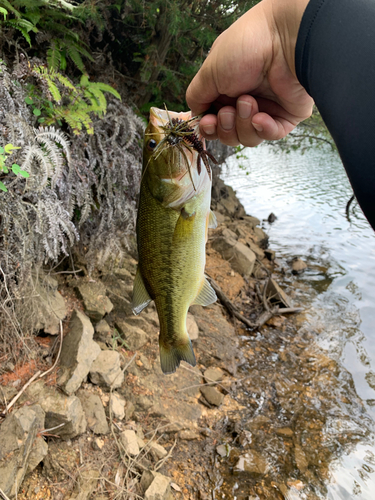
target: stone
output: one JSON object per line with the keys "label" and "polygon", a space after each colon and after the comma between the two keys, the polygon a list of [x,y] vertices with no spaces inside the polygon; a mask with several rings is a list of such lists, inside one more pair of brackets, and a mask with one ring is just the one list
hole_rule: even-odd
{"label": "stone", "polygon": [[217,382],[223,379],[224,373],[220,368],[216,367],[211,367],[204,371],[204,377],[207,383],[210,382]]}
{"label": "stone", "polygon": [[101,451],[104,447],[105,443],[104,440],[98,437],[91,442],[91,446],[94,450],[99,451]]}
{"label": "stone", "polygon": [[57,428],[53,430],[53,434],[60,436],[61,438],[68,439],[73,438],[85,432],[86,430],[86,420],[80,400],[75,396],[66,396],[56,392],[52,391],[45,394],[39,401],[39,402],[46,414],[45,423],[46,428]]}
{"label": "stone", "polygon": [[267,220],[270,223],[272,223],[276,221],[277,220],[277,216],[272,212],[271,212],[268,217]]}
{"label": "stone", "polygon": [[234,474],[244,472],[265,475],[269,469],[269,465],[267,461],[262,457],[262,455],[254,450],[252,450],[244,455],[239,457],[238,461],[233,470]]}
{"label": "stone", "polygon": [[133,285],[132,280],[125,281],[119,278],[113,274],[108,274],[102,277],[102,282],[105,286],[108,294],[116,310],[121,310],[122,305],[124,299],[131,301],[132,299]]}
{"label": "stone", "polygon": [[133,316],[135,315],[128,317],[125,319],[126,323],[132,327],[137,327],[139,328],[148,334],[151,334],[155,332],[155,330],[154,325],[149,322],[144,315],[140,316]]}
{"label": "stone", "polygon": [[229,198],[225,199],[221,199],[220,202],[225,211],[230,217],[234,217],[236,214],[238,206],[238,200],[235,198]]}
{"label": "stone", "polygon": [[260,221],[261,222],[258,218],[251,216],[247,215],[242,217],[246,224],[250,226],[251,229],[255,229],[256,227],[256,226],[260,225]]}
{"label": "stone", "polygon": [[0,427],[0,489],[7,495],[11,497],[15,496],[28,470],[29,459],[34,466],[36,457],[31,456],[31,452],[35,444],[37,433],[44,428],[44,412],[38,404],[31,406],[25,406],[9,414],[2,423]]}
{"label": "stone", "polygon": [[60,321],[64,319],[67,314],[65,300],[57,290],[57,282],[50,277],[46,276],[44,280],[35,284],[35,299],[37,303],[34,309],[38,311],[38,321],[35,330],[41,330],[52,335],[57,335],[60,331]]}
{"label": "stone", "polygon": [[228,444],[224,444],[216,447],[216,452],[222,457],[228,457],[230,453],[231,449],[231,448]]}
{"label": "stone", "polygon": [[196,440],[200,437],[198,433],[192,430],[181,430],[178,435],[181,440],[191,441],[192,440]]}
{"label": "stone", "polygon": [[112,329],[109,325],[106,320],[102,319],[95,326],[95,333],[94,335],[96,339],[105,342],[110,338],[112,333]]}
{"label": "stone", "polygon": [[28,462],[27,473],[28,474],[34,470],[44,458],[48,452],[48,445],[42,436],[37,436],[35,440],[29,456]]}
{"label": "stone", "polygon": [[238,239],[238,235],[236,233],[231,230],[227,228],[224,228],[222,232],[222,236],[228,239],[230,238],[236,240]]}
{"label": "stone", "polygon": [[124,419],[125,415],[125,399],[123,398],[118,394],[114,392],[112,392],[110,403],[112,415],[116,418],[120,420]]}
{"label": "stone", "polygon": [[214,211],[215,216],[218,224],[219,225],[224,223],[226,219],[225,215],[218,211]]}
{"label": "stone", "polygon": [[291,299],[288,296],[281,288],[277,283],[276,281],[271,278],[268,281],[266,292],[266,294],[269,299],[271,303],[274,302],[280,303],[280,302],[287,308],[292,307]]}
{"label": "stone", "polygon": [[216,406],[220,406],[224,398],[224,394],[218,391],[215,387],[209,386],[203,386],[199,389],[209,404]]}
{"label": "stone", "polygon": [[256,227],[252,230],[254,231],[254,236],[256,240],[256,242],[262,249],[266,249],[268,245],[269,236],[260,228]]}
{"label": "stone", "polygon": [[152,455],[155,460],[159,460],[165,457],[168,453],[166,449],[158,443],[154,442],[150,442],[152,443],[148,443],[149,447],[150,447],[150,451]]}
{"label": "stone", "polygon": [[124,281],[131,281],[131,283],[134,279],[132,275],[127,269],[123,268],[116,268],[114,269],[113,270],[113,274],[120,279]]}
{"label": "stone", "polygon": [[187,331],[189,335],[190,340],[197,340],[199,336],[199,328],[194,317],[191,313],[188,313],[187,316],[186,327],[187,325]]}
{"label": "stone", "polygon": [[116,351],[101,351],[99,355],[91,366],[90,373],[90,378],[91,382],[97,385],[103,385],[114,389],[120,387],[124,380],[124,374],[121,368],[121,361],[120,354]]}
{"label": "stone", "polygon": [[140,485],[144,492],[144,500],[168,500],[168,498],[171,493],[170,485],[171,479],[157,472],[149,471],[144,471],[141,478]]}
{"label": "stone", "polygon": [[247,246],[255,253],[257,257],[261,260],[265,257],[265,254],[263,250],[255,243],[251,240],[247,240],[249,241],[246,241]]}
{"label": "stone", "polygon": [[134,351],[138,350],[145,345],[148,341],[148,337],[145,331],[142,330],[142,329],[132,325],[126,321],[122,319],[116,319],[115,325],[118,330],[123,336],[126,344],[129,350]]}
{"label": "stone", "polygon": [[297,465],[298,469],[303,473],[307,470],[309,464],[308,463],[308,459],[307,461],[306,455],[299,444],[297,444],[296,443],[294,452],[296,465]]}
{"label": "stone", "polygon": [[85,390],[81,390],[76,394],[81,402],[86,419],[88,428],[96,434],[106,434],[109,432],[109,428],[106,417],[104,409],[103,404],[99,395],[93,393]]}
{"label": "stone", "polygon": [[277,434],[284,437],[293,437],[294,433],[292,429],[285,427],[287,428],[276,428],[275,430],[276,434]]}
{"label": "stone", "polygon": [[58,384],[62,386],[66,393],[70,395],[77,391],[88,374],[93,362],[101,352],[99,345],[93,340],[94,329],[88,317],[82,312],[75,310],[70,321],[70,329],[63,341],[60,360],[60,366],[63,374],[59,377]]}
{"label": "stone", "polygon": [[307,265],[302,259],[298,258],[294,258],[291,263],[292,271],[293,274],[300,274],[304,272],[304,270],[308,267]]}
{"label": "stone", "polygon": [[232,238],[227,238],[220,236],[212,241],[212,246],[224,259],[229,261],[233,270],[246,277],[250,276],[253,271],[256,258],[256,256],[252,250],[242,243]]}
{"label": "stone", "polygon": [[276,252],[273,250],[269,249],[265,249],[264,252],[265,256],[268,260],[272,262],[274,261],[276,256]]}
{"label": "stone", "polygon": [[139,455],[140,450],[139,447],[136,434],[133,430],[126,430],[122,432],[121,432],[120,436],[121,442],[127,454],[131,456],[135,456]]}
{"label": "stone", "polygon": [[91,469],[85,470],[80,473],[75,490],[76,490],[70,498],[70,500],[88,500],[94,492],[100,477],[100,473],[98,470]]}
{"label": "stone", "polygon": [[98,322],[104,317],[104,315],[111,312],[113,308],[113,304],[106,295],[106,288],[99,282],[89,282],[85,283],[82,283],[75,288],[79,296],[83,301],[86,313],[93,321]]}

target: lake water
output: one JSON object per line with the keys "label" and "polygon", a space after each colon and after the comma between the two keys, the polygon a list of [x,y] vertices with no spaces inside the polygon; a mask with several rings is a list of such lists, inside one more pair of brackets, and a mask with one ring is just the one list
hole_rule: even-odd
{"label": "lake water", "polygon": [[[257,148],[244,150],[245,158],[230,157],[222,174],[223,179],[235,189],[248,214],[265,220],[272,211],[278,218],[272,225],[265,221],[262,225],[270,237],[270,248],[275,249],[282,266],[288,268],[287,261],[294,256],[301,257],[310,267],[305,273],[297,278],[310,292],[303,305],[309,309],[306,318],[307,326],[320,332],[319,342],[352,376],[357,394],[363,401],[368,414],[375,420],[375,234],[356,203],[352,204],[348,221],[344,208],[353,192],[337,154],[319,149],[309,151],[304,154],[298,152],[284,153],[269,145],[263,145]],[[343,454],[338,462],[332,464],[331,484],[328,489],[327,498],[336,500],[350,498],[369,500],[375,498],[374,448],[369,439]]]}

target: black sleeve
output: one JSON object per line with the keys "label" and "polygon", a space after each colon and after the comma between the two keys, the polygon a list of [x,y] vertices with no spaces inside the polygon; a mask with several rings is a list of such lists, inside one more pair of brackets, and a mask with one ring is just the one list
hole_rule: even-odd
{"label": "black sleeve", "polygon": [[358,201],[371,225],[375,230],[375,0],[310,0],[301,22],[296,48],[296,70],[298,79],[314,100],[338,148],[340,155]]}

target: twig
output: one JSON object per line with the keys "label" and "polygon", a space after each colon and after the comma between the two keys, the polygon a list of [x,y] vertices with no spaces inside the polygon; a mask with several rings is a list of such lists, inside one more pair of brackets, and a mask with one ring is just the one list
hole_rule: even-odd
{"label": "twig", "polygon": [[[209,385],[212,383],[219,385],[226,393],[230,394],[230,391],[218,382],[213,380],[208,377],[204,376],[201,372],[197,373],[196,371],[189,367],[188,366],[180,365],[180,367],[186,370],[191,372],[200,377],[202,377],[210,382],[210,384],[203,384],[205,383],[199,384],[199,386],[204,385]],[[186,390],[192,387],[186,387],[180,390],[185,390]],[[179,392],[181,391],[179,390],[175,392]]]}
{"label": "twig", "polygon": [[176,438],[173,445],[172,446],[168,453],[162,460],[158,462],[154,469],[156,473],[162,466],[163,466],[166,461],[166,460],[170,458],[173,450],[175,447],[177,442],[177,438]]}
{"label": "twig", "polygon": [[4,500],[10,500],[8,496],[0,489],[0,494],[3,499]]}
{"label": "twig", "polygon": [[63,340],[63,331],[62,322],[60,319],[60,341],[59,350],[55,361],[52,367],[50,368],[46,371],[41,374],[39,378],[42,378],[52,371],[53,371],[57,364],[58,363],[62,348]]}
{"label": "twig", "polygon": [[23,387],[19,392],[10,402],[2,413],[4,416],[15,403],[31,383],[39,377],[41,373],[40,369],[38,372],[33,375],[30,379]]}

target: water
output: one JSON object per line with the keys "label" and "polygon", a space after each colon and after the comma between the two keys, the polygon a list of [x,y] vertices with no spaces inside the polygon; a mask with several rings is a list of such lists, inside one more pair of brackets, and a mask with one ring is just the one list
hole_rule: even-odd
{"label": "water", "polygon": [[[305,324],[301,327],[320,332],[319,344],[328,351],[329,356],[345,367],[353,379],[356,392],[363,402],[368,415],[375,420],[375,311],[373,304],[375,293],[375,234],[357,204],[352,205],[349,222],[345,213],[346,204],[352,194],[350,185],[338,156],[330,151],[313,150],[303,155],[299,152],[283,153],[268,145],[263,145],[255,149],[244,150],[245,158],[230,157],[223,171],[223,179],[234,188],[248,213],[265,220],[272,211],[278,218],[272,225],[264,221],[263,226],[270,237],[270,247],[275,250],[282,264],[288,269],[287,260],[297,255],[307,262],[309,270],[296,279],[309,290],[303,306],[308,307]],[[368,437],[342,453],[332,462],[327,498],[336,500],[350,498],[368,500],[375,498],[375,451]]]}

